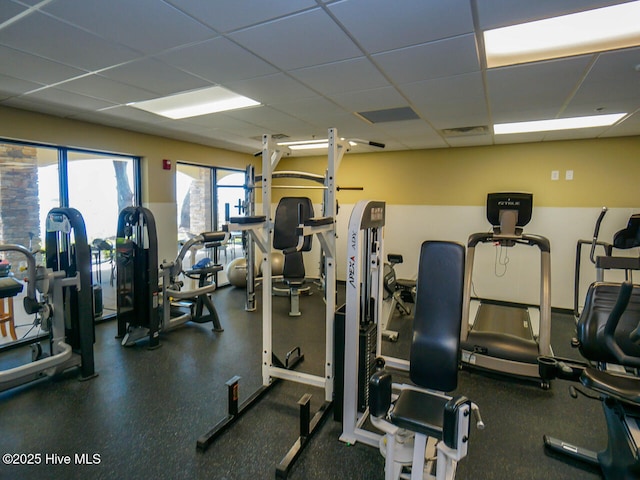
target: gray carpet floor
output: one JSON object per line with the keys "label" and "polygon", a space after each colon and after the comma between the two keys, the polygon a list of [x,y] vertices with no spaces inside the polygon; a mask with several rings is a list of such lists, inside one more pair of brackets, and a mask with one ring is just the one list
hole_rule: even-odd
{"label": "gray carpet floor", "polygon": [[[234,375],[240,376],[240,401],[246,398],[262,384],[260,368],[262,333],[260,312],[244,312],[244,291],[224,287],[213,294],[225,332],[213,333],[210,324],[190,324],[161,336],[161,348],[149,352],[143,345],[123,349],[115,339],[116,321],[96,325],[95,363],[99,377],[81,383],[74,377],[39,381],[0,394],[0,453],[39,454],[39,465],[0,465],[0,479],[274,479],[275,467],[298,437],[298,399],[305,393],[312,393],[312,412],[322,404],[323,391],[283,380],[204,453],[196,451],[196,440],[227,414],[225,382]],[[479,404],[487,428],[483,431],[472,431],[468,456],[460,463],[457,478],[463,480],[600,479],[599,473],[582,469],[546,455],[541,441],[545,433],[595,449],[603,448],[607,440],[600,402],[569,398],[566,382],[557,381],[546,391],[533,384],[465,370],[460,372],[458,390]],[[339,441],[340,427],[330,416],[308,445],[291,471],[290,479],[383,479],[384,461],[377,450],[362,444],[348,446]],[[312,295],[301,299],[302,317],[288,317],[288,299],[274,297],[274,352],[281,355],[299,345],[306,357],[299,370],[322,375],[324,356],[324,307],[320,291]],[[553,314],[552,344],[557,355],[578,355],[568,347],[573,331],[573,316]],[[383,347],[396,356],[407,355],[411,317],[396,315],[391,326],[401,332],[399,342]],[[13,350],[0,355],[0,368],[5,369],[26,357],[28,351]],[[79,465],[75,456],[84,454],[93,464]],[[52,464],[68,455],[71,465]]]}

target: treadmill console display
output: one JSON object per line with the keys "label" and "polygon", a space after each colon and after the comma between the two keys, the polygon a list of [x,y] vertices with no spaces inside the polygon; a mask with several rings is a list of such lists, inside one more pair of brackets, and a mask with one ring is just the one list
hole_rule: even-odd
{"label": "treadmill console display", "polygon": [[529,223],[532,215],[533,201],[533,195],[530,193],[489,193],[487,196],[487,207],[486,205],[487,220],[495,227],[501,226],[501,213],[505,211],[514,211],[517,215],[516,227],[523,227]]}

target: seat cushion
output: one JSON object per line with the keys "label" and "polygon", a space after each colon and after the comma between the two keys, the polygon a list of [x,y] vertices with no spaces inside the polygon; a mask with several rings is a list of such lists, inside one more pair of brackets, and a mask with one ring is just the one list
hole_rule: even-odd
{"label": "seat cushion", "polygon": [[23,285],[13,277],[4,277],[0,279],[0,298],[6,298],[15,296],[20,293],[23,289]]}
{"label": "seat cushion", "polygon": [[390,419],[393,424],[399,427],[438,439],[442,439],[445,406],[449,400],[449,398],[409,389],[402,390],[390,414]]}
{"label": "seat cushion", "polygon": [[586,387],[598,392],[609,396],[626,403],[636,406],[640,406],[640,378],[636,377],[619,375],[591,368],[586,368],[580,378],[581,383]]}

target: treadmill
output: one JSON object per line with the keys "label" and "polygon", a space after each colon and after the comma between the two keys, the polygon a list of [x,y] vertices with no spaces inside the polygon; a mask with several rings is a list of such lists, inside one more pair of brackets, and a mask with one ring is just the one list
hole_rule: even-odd
{"label": "treadmill", "polygon": [[539,375],[537,357],[544,355],[551,355],[550,338],[551,316],[550,289],[550,241],[543,236],[523,233],[523,227],[529,223],[532,213],[533,197],[531,193],[490,193],[487,197],[487,218],[493,227],[491,231],[471,234],[468,238],[464,288],[463,319],[471,320],[472,304],[471,293],[475,247],[480,243],[498,244],[504,247],[523,245],[537,247],[540,251],[540,290],[538,335],[533,331],[531,315],[535,310],[525,305],[495,300],[481,299],[474,315],[473,325],[462,329],[461,335],[462,365],[539,381],[543,388],[548,388],[548,383],[542,381]]}

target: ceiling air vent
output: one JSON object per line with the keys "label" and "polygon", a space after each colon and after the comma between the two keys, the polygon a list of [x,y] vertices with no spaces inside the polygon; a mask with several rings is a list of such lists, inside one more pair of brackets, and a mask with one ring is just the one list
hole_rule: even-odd
{"label": "ceiling air vent", "polygon": [[448,137],[473,136],[480,135],[484,135],[489,133],[489,128],[485,125],[477,126],[459,127],[442,129],[441,132],[443,136]]}
{"label": "ceiling air vent", "polygon": [[412,120],[419,119],[419,116],[409,107],[398,107],[400,108],[395,108],[362,112],[356,112],[356,115],[362,118],[366,121],[373,124],[379,123]]}
{"label": "ceiling air vent", "polygon": [[[271,137],[274,140],[281,140],[285,139],[290,138],[288,135],[281,133],[275,133],[277,134],[272,134]],[[249,137],[253,140],[262,141],[262,135],[259,136]]]}

